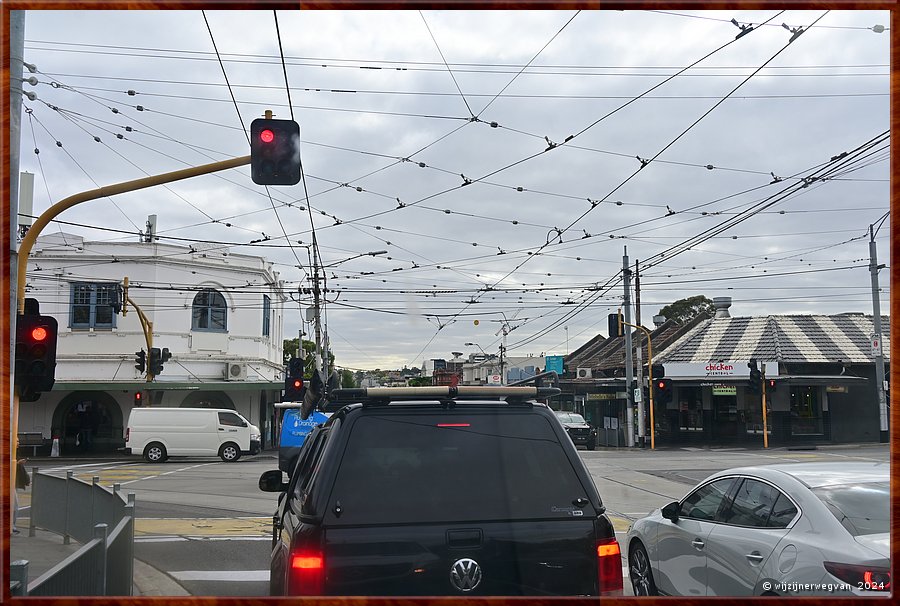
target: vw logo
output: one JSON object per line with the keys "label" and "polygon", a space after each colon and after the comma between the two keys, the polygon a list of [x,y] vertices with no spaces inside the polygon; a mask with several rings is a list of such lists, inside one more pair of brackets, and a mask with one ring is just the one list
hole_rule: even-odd
{"label": "vw logo", "polygon": [[463,558],[455,562],[451,567],[450,576],[451,584],[458,590],[464,593],[474,590],[480,583],[482,576],[482,572],[481,568],[477,562],[468,558]]}

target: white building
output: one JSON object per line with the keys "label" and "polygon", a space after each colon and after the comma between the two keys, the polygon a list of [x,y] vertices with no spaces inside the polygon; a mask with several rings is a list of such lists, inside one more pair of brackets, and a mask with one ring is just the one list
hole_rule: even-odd
{"label": "white building", "polygon": [[[155,243],[85,242],[82,237],[58,233],[38,238],[29,259],[25,295],[38,300],[41,314],[56,317],[59,327],[55,386],[34,402],[20,402],[18,431],[41,432],[47,441],[58,436],[63,452],[110,450],[124,446],[124,429],[139,392],[144,406],[229,408],[238,411],[261,429],[264,448],[274,443],[274,408],[283,387],[283,310],[286,299],[277,271],[264,258],[233,253],[221,245],[197,244],[187,247]],[[151,383],[135,367],[135,353],[148,347],[135,304],[152,324],[152,347],[169,349],[171,357]],[[121,315],[112,311],[115,292],[126,276],[129,281],[127,296],[130,301]]]}
{"label": "white building", "polygon": [[[482,354],[470,354],[467,361],[462,364],[462,385],[486,385],[496,381],[501,374],[500,361],[498,356],[486,356]],[[524,357],[506,357],[503,362],[503,370],[506,376],[504,384],[512,383],[529,377],[541,372],[545,366],[545,357],[526,356]]]}

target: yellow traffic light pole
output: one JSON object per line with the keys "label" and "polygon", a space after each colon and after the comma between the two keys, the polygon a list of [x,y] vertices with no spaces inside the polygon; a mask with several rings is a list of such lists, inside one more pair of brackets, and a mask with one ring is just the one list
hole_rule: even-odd
{"label": "yellow traffic light pole", "polygon": [[[18,253],[16,290],[17,296],[17,315],[21,317],[24,313],[26,275],[28,258],[37,238],[43,229],[62,212],[82,202],[129,192],[193,177],[247,165],[252,161],[250,155],[222,161],[102,187],[73,195],[53,205],[38,217],[27,232],[20,245]],[[10,486],[15,486],[15,474],[18,443],[17,431],[18,427],[19,397],[18,390],[14,390],[12,413],[12,440],[10,474]]]}
{"label": "yellow traffic light pole", "polygon": [[648,366],[649,404],[651,440],[651,449],[655,449],[655,427],[654,416],[653,393],[652,347],[652,343],[649,330],[642,326],[628,323],[623,320],[621,314],[618,317],[621,324],[642,330],[646,334],[648,342]]}
{"label": "yellow traffic light pole", "polygon": [[128,277],[124,277],[122,314],[124,318],[127,314],[127,304],[131,304],[138,315],[142,328],[147,346],[147,359],[145,359],[145,373],[147,382],[151,382],[154,375],[150,372],[149,361],[150,352],[152,348],[153,340],[152,330],[153,324],[146,316],[140,308],[128,295],[128,291],[129,281]]}

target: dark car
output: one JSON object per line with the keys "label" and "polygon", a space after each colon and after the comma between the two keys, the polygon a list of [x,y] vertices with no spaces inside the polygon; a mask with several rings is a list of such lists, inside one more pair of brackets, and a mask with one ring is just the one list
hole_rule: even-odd
{"label": "dark car", "polygon": [[579,414],[572,412],[560,411],[556,411],[556,415],[574,444],[586,446],[588,450],[594,450],[597,442],[597,432],[596,428],[586,422],[584,418]]}
{"label": "dark car", "polygon": [[420,388],[380,388],[337,390],[326,409],[338,408],[327,422],[313,429],[303,445],[294,472],[286,483],[280,470],[266,471],[259,480],[261,490],[282,493],[273,521],[273,544],[270,566],[271,595],[359,595],[363,596],[426,595],[475,596],[562,595],[580,596],[622,595],[622,561],[615,534],[591,476],[549,407],[533,400],[559,393],[557,388],[440,386]]}

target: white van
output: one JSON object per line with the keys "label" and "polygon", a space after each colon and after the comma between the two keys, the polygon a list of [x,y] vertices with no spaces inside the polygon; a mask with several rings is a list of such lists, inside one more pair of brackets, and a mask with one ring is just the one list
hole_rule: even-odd
{"label": "white van", "polygon": [[219,456],[226,462],[237,461],[242,454],[257,454],[260,449],[260,431],[239,413],[228,409],[139,407],[131,411],[125,434],[126,453],[141,454],[147,462],[157,463],[165,461],[169,456]]}

